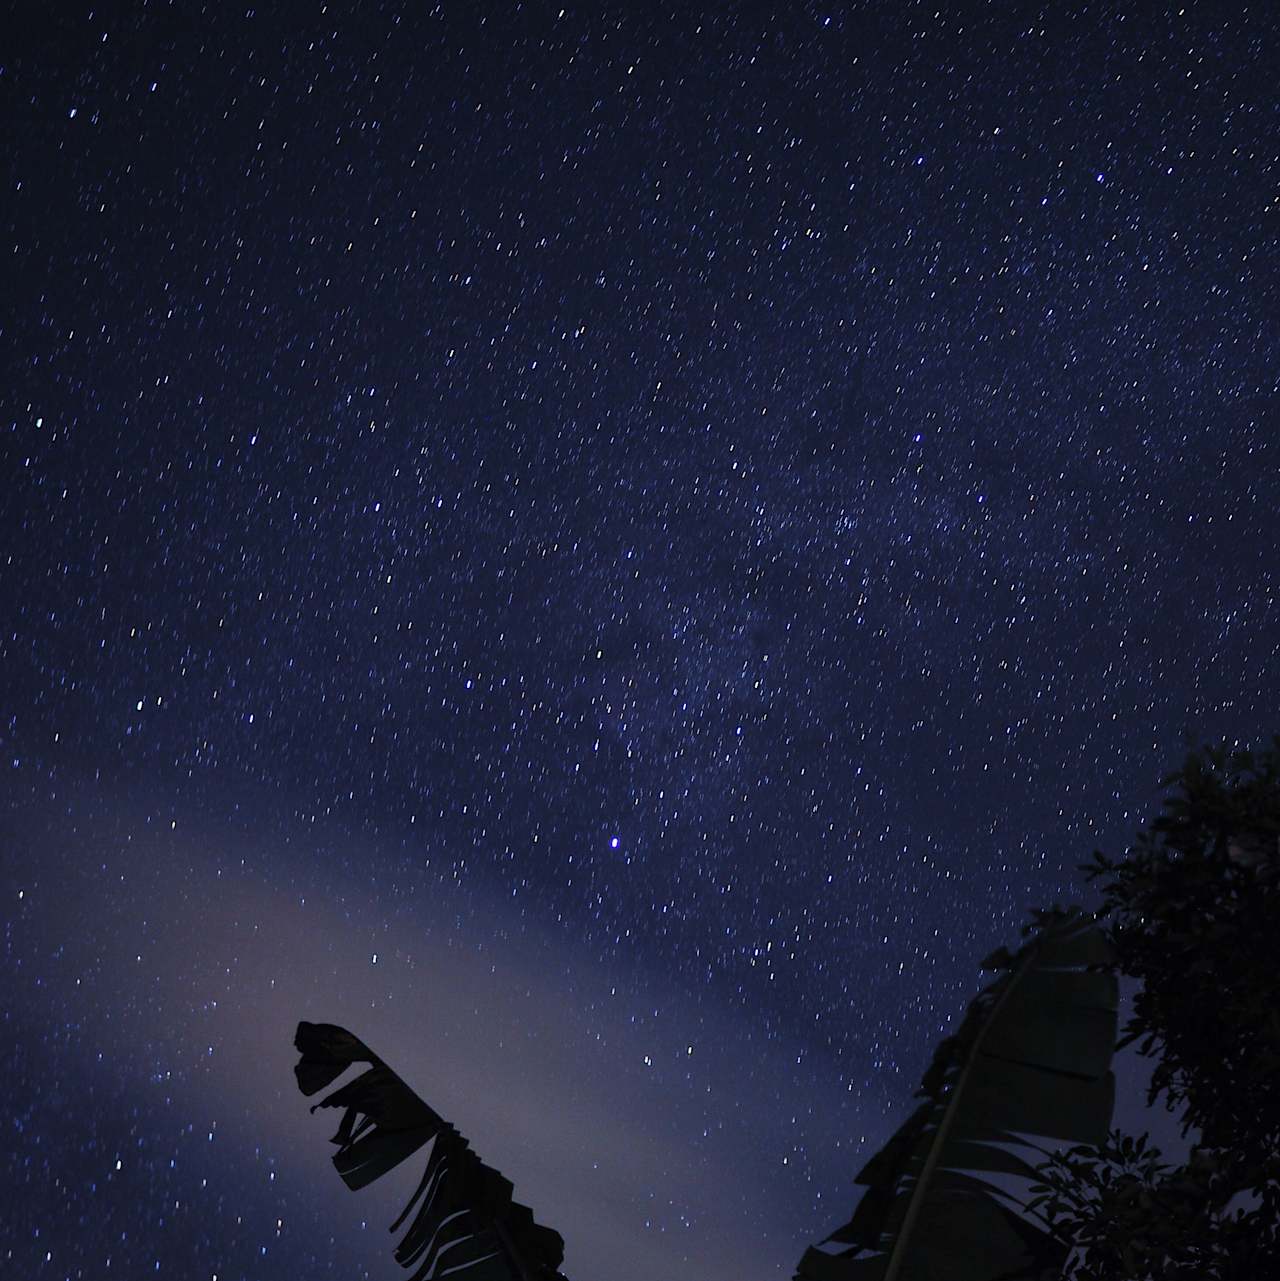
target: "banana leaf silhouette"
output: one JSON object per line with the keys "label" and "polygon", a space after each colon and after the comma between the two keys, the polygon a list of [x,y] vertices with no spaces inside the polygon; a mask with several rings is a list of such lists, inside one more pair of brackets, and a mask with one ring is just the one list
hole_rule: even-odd
{"label": "banana leaf silhouette", "polygon": [[1019,1144],[1044,1152],[1027,1135],[1082,1144],[1100,1144],[1106,1140],[1114,1104],[1114,1076],[1109,1068],[1116,1039],[1118,987],[1116,976],[1086,967],[1105,965],[1110,949],[1091,916],[1075,908],[1035,913],[1037,932],[1016,954],[1002,947],[983,960],[981,968],[1005,971],[972,1001],[957,1032],[941,1042],[915,1096],[925,1100],[854,1179],[867,1189],[849,1221],[819,1244],[846,1247],[834,1252],[811,1246],[801,1258],[795,1281],[1023,1281],[1060,1274],[1069,1251],[1012,1208],[1017,1200],[977,1175],[984,1173],[1032,1176],[1031,1164],[1005,1146]]}
{"label": "banana leaf silhouette", "polygon": [[[867,1189],[849,1221],[819,1244],[804,1251],[795,1281],[1034,1281],[1059,1274],[1069,1251],[1015,1210],[1017,1198],[977,1176],[984,1173],[1032,1176],[1033,1167],[1009,1145],[1044,1151],[1026,1135],[1090,1145],[1106,1141],[1116,1088],[1110,1065],[1116,1038],[1118,984],[1104,969],[1111,951],[1091,915],[1075,908],[1034,913],[1037,929],[1015,954],[1002,947],[983,960],[982,969],[1005,971],[972,1001],[957,1032],[940,1043],[915,1097],[925,1100],[854,1179]],[[404,1267],[418,1266],[410,1281],[562,1281],[563,1240],[558,1233],[535,1223],[530,1208],[511,1200],[512,1184],[479,1160],[466,1141],[357,1038],[339,1026],[301,1022],[294,1043],[303,1056],[294,1071],[304,1096],[319,1092],[356,1062],[369,1062],[369,1069],[313,1106],[346,1108],[334,1141],[334,1165],[352,1190],[367,1185],[431,1142],[418,1189],[390,1230],[397,1231],[417,1204],[417,1214],[394,1255]]]}
{"label": "banana leaf silhouette", "polygon": [[456,1129],[425,1104],[382,1060],[349,1031],[335,1025],[299,1022],[294,1043],[302,1055],[294,1070],[300,1090],[308,1097],[325,1088],[355,1063],[367,1062],[371,1067],[310,1108],[339,1107],[347,1109],[332,1140],[339,1147],[331,1159],[350,1189],[363,1188],[431,1142],[422,1179],[399,1218],[390,1227],[394,1234],[417,1205],[417,1213],[394,1254],[404,1268],[417,1267],[409,1281],[427,1281],[447,1274],[454,1281],[566,1281],[557,1270],[563,1258],[563,1241],[558,1232],[535,1223],[531,1209],[512,1200],[513,1185],[495,1170],[483,1163]]}

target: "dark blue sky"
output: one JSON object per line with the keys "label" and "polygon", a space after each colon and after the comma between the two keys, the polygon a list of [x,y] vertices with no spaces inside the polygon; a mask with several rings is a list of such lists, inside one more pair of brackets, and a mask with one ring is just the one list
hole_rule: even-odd
{"label": "dark blue sky", "polygon": [[977,958],[1015,937],[1029,906],[1085,895],[1075,864],[1130,840],[1188,740],[1261,738],[1277,729],[1276,106],[1280,24],[1264,6],[955,5],[731,6],[155,5],[28,12],[0,67],[6,277],[0,533],[0,728],[5,740],[3,1021],[18,1112],[0,1183],[22,1209],[0,1229],[0,1252],[32,1276],[206,1276],[393,1275],[385,1221],[341,1188],[289,1072],[297,1019],[344,1022],[411,1080],[567,1239],[571,1278],[787,1276],[804,1245],[847,1216],[860,1152],[887,1134],[943,1029],[978,987]]}

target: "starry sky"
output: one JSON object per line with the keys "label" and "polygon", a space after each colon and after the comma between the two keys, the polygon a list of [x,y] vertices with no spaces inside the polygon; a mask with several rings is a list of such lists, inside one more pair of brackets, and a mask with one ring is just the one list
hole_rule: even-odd
{"label": "starry sky", "polygon": [[1096,846],[1118,854],[1159,803],[1158,779],[1203,739],[1260,740],[1280,728],[1276,234],[1278,17],[1268,4],[846,4],[146,4],[68,3],[21,8],[0,55],[3,262],[0,536],[0,991],[7,1094],[0,1260],[26,1277],[393,1278],[389,1224],[417,1171],[352,1196],[327,1163],[331,1115],[310,1117],[291,1076],[298,1019],[346,1024],[463,1131],[566,1242],[570,1278],[785,1279],[804,1248],[848,1217],[855,1169],[901,1118],[932,1046],[978,987],[977,959],[1016,936],[1030,906],[1090,898],[1076,869]]}

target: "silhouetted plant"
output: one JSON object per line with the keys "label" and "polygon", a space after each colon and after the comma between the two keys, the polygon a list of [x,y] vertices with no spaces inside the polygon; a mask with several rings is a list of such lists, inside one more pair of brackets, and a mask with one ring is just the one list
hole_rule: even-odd
{"label": "silhouetted plant", "polygon": [[343,1117],[332,1141],[338,1147],[332,1158],[337,1171],[352,1191],[366,1186],[429,1144],[421,1182],[390,1231],[397,1231],[416,1207],[416,1213],[394,1254],[401,1266],[416,1268],[411,1281],[449,1274],[456,1281],[566,1281],[557,1269],[563,1258],[563,1240],[556,1231],[536,1223],[529,1207],[512,1200],[513,1184],[479,1159],[465,1138],[424,1102],[357,1037],[337,1025],[300,1022],[294,1042],[302,1057],[294,1068],[299,1088],[307,1097],[326,1087],[358,1062],[370,1066],[311,1108],[343,1107]]}
{"label": "silhouetted plant", "polygon": [[[1084,869],[1089,879],[1105,878],[1101,913],[1056,907],[1035,912],[1017,952],[1001,947],[981,963],[1003,973],[972,1000],[956,1033],[941,1042],[915,1096],[924,1100],[854,1180],[866,1189],[850,1220],[802,1256],[796,1281],[1256,1281],[1280,1276],[1280,824],[1280,743],[1262,754],[1205,748],[1161,783],[1175,790],[1121,861],[1096,853]],[[370,1068],[314,1106],[344,1106],[333,1162],[351,1188],[363,1186],[430,1142],[423,1179],[393,1231],[418,1207],[396,1257],[419,1281],[447,1274],[456,1281],[559,1281],[564,1242],[511,1197],[511,1184],[477,1158],[464,1140],[356,1037],[334,1025],[301,1023],[297,1033],[299,1087],[310,1096],[361,1060]],[[1133,1043],[1157,1061],[1146,1102],[1185,1108],[1184,1129],[1200,1131],[1186,1164],[1171,1166],[1148,1140],[1110,1129],[1114,1101],[1113,1050]],[[1116,1045],[1119,974],[1141,980],[1132,1015]],[[1029,1193],[1018,1197],[981,1176],[1018,1175],[1032,1180]]]}
{"label": "silhouetted plant", "polygon": [[1043,1151],[1026,1136],[1094,1144],[1105,1142],[1113,1110],[1115,1081],[1109,1068],[1116,1036],[1118,984],[1102,967],[1110,958],[1103,935],[1085,912],[1055,909],[1035,913],[1031,939],[1014,954],[1002,947],[982,961],[983,968],[1005,971],[970,1003],[957,1034],[942,1040],[916,1094],[926,1099],[854,1179],[867,1188],[849,1221],[801,1258],[796,1281],[990,1281],[1057,1276],[1070,1247],[1019,1212],[1017,1198],[979,1176],[986,1174],[1034,1175],[1019,1147]]}
{"label": "silhouetted plant", "polygon": [[1083,869],[1090,880],[1102,878],[1104,927],[1116,972],[1141,981],[1120,1045],[1139,1043],[1140,1054],[1157,1059],[1146,1101],[1183,1109],[1183,1132],[1200,1131],[1186,1165],[1162,1165],[1146,1134],[1135,1139],[1114,1133],[1098,1152],[1079,1148],[1053,1158],[1039,1170],[1042,1190],[1033,1204],[1060,1238],[1076,1247],[1067,1276],[1074,1281],[1143,1281],[1148,1277],[1243,1281],[1280,1275],[1280,826],[1280,739],[1261,754],[1218,747],[1195,752],[1161,784],[1172,789],[1160,814],[1119,861],[1097,852]]}
{"label": "silhouetted plant", "polygon": [[1183,1167],[1165,1163],[1147,1135],[1132,1137],[1113,1130],[1106,1143],[1097,1147],[1080,1146],[1054,1154],[1039,1168],[1028,1207],[1072,1253],[1060,1274],[1065,1281],[1254,1281],[1275,1276],[1275,1228],[1243,1208],[1228,1209],[1236,1191],[1218,1156],[1197,1148]]}

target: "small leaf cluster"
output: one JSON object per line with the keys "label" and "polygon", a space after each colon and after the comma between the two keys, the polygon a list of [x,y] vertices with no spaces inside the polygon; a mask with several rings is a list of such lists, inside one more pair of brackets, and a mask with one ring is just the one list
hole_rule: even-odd
{"label": "small leaf cluster", "polygon": [[1064,1281],[1249,1281],[1273,1275],[1280,1243],[1277,1224],[1241,1207],[1229,1206],[1237,1190],[1221,1157],[1201,1147],[1194,1150],[1186,1166],[1170,1166],[1145,1134],[1135,1137],[1113,1130],[1102,1147],[1078,1146],[1053,1154],[1039,1167],[1027,1209],[1048,1224],[1056,1237],[1074,1250],[1062,1274]]}

